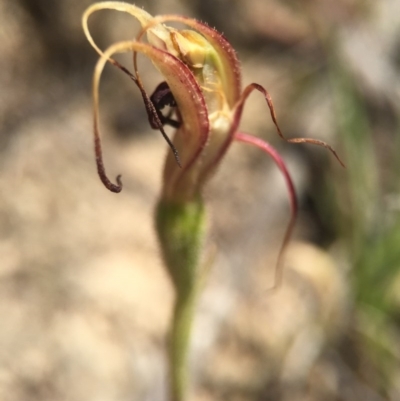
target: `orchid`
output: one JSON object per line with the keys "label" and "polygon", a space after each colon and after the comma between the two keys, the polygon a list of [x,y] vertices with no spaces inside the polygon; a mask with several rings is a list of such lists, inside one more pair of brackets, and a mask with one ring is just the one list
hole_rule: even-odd
{"label": "orchid", "polygon": [[[163,186],[156,216],[158,234],[166,265],[175,288],[177,296],[171,334],[171,398],[177,401],[185,398],[185,361],[194,301],[196,297],[200,256],[205,232],[202,190],[216,170],[233,142],[240,142],[257,147],[271,157],[283,174],[288,189],[291,207],[291,218],[285,234],[277,261],[275,286],[279,286],[282,279],[282,257],[293,229],[297,211],[295,189],[289,173],[281,157],[271,145],[260,139],[240,131],[239,126],[245,103],[252,92],[259,92],[265,100],[278,134],[283,140],[293,143],[309,143],[327,148],[342,163],[333,148],[324,142],[308,138],[285,139],[279,126],[271,97],[267,90],[259,84],[252,83],[242,90],[240,65],[235,51],[224,36],[211,27],[194,19],[176,15],[152,16],[142,9],[130,4],[119,2],[102,2],[91,5],[83,14],[83,28],[87,39],[100,56],[93,77],[94,125],[95,153],[98,173],[104,185],[113,192],[120,192],[122,188],[121,177],[117,176],[115,185],[107,176],[102,159],[102,150],[99,129],[99,85],[102,72],[107,62],[119,68],[133,81],[140,91],[151,127],[159,130],[172,150],[167,153],[163,176]],[[91,14],[102,9],[116,10],[130,14],[138,20],[142,27],[135,40],[123,41],[114,44],[104,51],[99,48],[91,36],[88,26],[88,19]],[[149,58],[164,78],[150,97],[142,84],[137,65],[137,54],[142,54]],[[114,53],[133,52],[133,73],[113,58]],[[173,139],[169,138],[163,129],[166,124],[176,128]],[[166,25],[170,21],[182,23],[189,28],[180,30]],[[166,115],[162,111],[167,105],[171,111]]]}

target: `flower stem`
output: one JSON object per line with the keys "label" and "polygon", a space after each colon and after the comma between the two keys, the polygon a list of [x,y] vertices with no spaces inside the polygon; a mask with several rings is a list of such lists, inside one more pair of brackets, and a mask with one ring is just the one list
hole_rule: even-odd
{"label": "flower stem", "polygon": [[199,284],[199,269],[201,253],[205,232],[205,212],[202,199],[198,198],[190,202],[178,203],[161,200],[158,206],[156,218],[158,235],[164,258],[165,263],[175,290],[176,296],[170,335],[169,353],[170,383],[170,401],[185,401],[188,382],[187,359],[189,348],[191,330],[194,314]]}
{"label": "flower stem", "polygon": [[197,297],[196,296],[197,291],[195,289],[186,297],[182,298],[178,297],[176,300],[170,335],[169,352],[170,378],[170,401],[184,401],[188,384],[188,359],[191,331]]}

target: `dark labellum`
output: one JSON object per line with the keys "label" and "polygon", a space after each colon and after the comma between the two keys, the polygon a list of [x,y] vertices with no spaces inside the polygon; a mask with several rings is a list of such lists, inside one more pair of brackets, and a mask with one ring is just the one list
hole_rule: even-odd
{"label": "dark labellum", "polygon": [[[182,122],[172,119],[171,117],[177,105],[173,95],[166,81],[159,84],[156,88],[153,93],[150,97],[150,99],[154,106],[158,118],[163,125],[169,125],[175,128],[179,128]],[[153,129],[159,129],[159,125],[154,115],[149,114],[149,123]],[[166,117],[162,114],[161,110],[165,108],[167,106],[172,108]]]}

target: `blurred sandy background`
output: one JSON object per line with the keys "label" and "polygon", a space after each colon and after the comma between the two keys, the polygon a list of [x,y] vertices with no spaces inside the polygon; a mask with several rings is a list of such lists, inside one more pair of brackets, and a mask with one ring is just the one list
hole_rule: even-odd
{"label": "blurred sandy background", "polygon": [[[324,149],[286,144],[278,139],[261,96],[253,95],[246,107],[241,129],[264,137],[281,151],[295,182],[302,210],[288,254],[284,287],[275,296],[268,293],[280,241],[289,216],[285,184],[273,164],[258,151],[234,145],[205,195],[209,206],[209,244],[218,250],[199,305],[191,354],[191,400],[344,400],[400,400],[400,234],[399,209],[400,2],[396,0],[245,0],[145,0],[135,2],[153,14],[178,13],[204,20],[225,34],[237,50],[242,63],[244,84],[259,82],[271,92],[282,127],[287,136],[312,136],[335,145],[348,167],[344,171]],[[83,36],[80,16],[91,0],[0,0],[0,400],[5,401],[89,401],[166,400],[166,378],[165,345],[173,294],[161,262],[153,226],[153,210],[157,199],[166,144],[158,133],[149,129],[139,94],[127,77],[112,67],[107,67],[101,89],[101,127],[106,167],[110,177],[123,174],[124,189],[118,196],[105,190],[96,174],[92,141],[91,76],[97,57]],[[119,39],[133,38],[139,26],[129,17],[107,10],[90,18],[90,27],[97,41],[104,47]],[[150,93],[161,80],[159,74],[142,61],[142,75]]]}

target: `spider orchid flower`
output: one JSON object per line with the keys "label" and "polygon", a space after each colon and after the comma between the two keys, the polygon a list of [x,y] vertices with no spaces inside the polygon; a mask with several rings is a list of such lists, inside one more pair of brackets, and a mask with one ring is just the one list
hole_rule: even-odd
{"label": "spider orchid flower", "polygon": [[[309,143],[328,148],[343,166],[341,161],[333,148],[324,142],[315,139],[305,138],[286,139],[279,127],[271,97],[265,88],[253,82],[242,90],[240,65],[235,51],[223,35],[205,24],[193,19],[177,15],[168,15],[153,17],[142,9],[130,4],[121,2],[103,2],[94,4],[86,10],[83,16],[83,28],[88,40],[101,57],[96,66],[93,81],[95,148],[98,173],[105,186],[113,192],[120,192],[122,184],[118,175],[115,185],[107,178],[102,159],[102,153],[99,130],[99,102],[98,93],[100,77],[106,62],[110,62],[126,73],[137,85],[142,95],[151,126],[160,130],[172,150],[167,156],[163,176],[162,200],[167,203],[180,204],[187,203],[201,197],[201,191],[216,169],[233,142],[241,142],[257,147],[270,156],[282,172],[287,184],[291,205],[291,220],[284,240],[282,249],[286,247],[297,211],[295,191],[291,178],[282,159],[272,146],[260,139],[239,131],[239,125],[246,100],[253,91],[258,91],[265,100],[278,133],[281,138],[290,143]],[[101,9],[109,9],[129,13],[141,23],[142,29],[135,40],[118,42],[104,51],[97,46],[92,37],[88,28],[88,19],[91,14]],[[136,58],[139,52],[149,58],[166,80],[159,85],[153,95],[149,97],[143,86],[137,69]],[[111,57],[114,53],[134,52],[134,74]],[[190,29],[179,30],[165,25],[167,21],[179,22],[187,25]],[[176,119],[164,116],[160,111],[165,105],[172,106]],[[163,128],[166,123],[177,128],[172,140],[168,138]],[[142,38],[146,34],[148,43],[143,43]]]}
{"label": "spider orchid flower", "polygon": [[[279,128],[272,100],[266,89],[259,84],[251,83],[242,90],[240,65],[235,51],[225,37],[214,29],[194,19],[176,15],[166,15],[153,17],[141,8],[122,2],[100,2],[88,7],[83,16],[83,29],[88,40],[100,56],[95,69],[93,81],[95,154],[98,172],[103,183],[111,191],[118,192],[123,188],[119,175],[114,185],[107,177],[103,163],[99,129],[99,81],[105,65],[108,61],[127,74],[140,90],[151,127],[160,130],[171,149],[167,156],[164,169],[162,193],[157,211],[157,229],[166,264],[177,292],[177,298],[171,339],[179,343],[172,352],[172,364],[176,373],[172,381],[174,401],[183,399],[185,350],[187,346],[193,302],[193,297],[204,231],[204,210],[201,193],[233,142],[240,142],[254,146],[269,155],[281,171],[287,184],[291,206],[291,217],[278,258],[275,285],[281,281],[282,255],[291,235],[297,211],[295,189],[284,162],[272,146],[260,139],[239,131],[239,125],[246,100],[253,91],[259,92],[265,100],[279,136],[287,142],[296,143],[310,143],[327,148],[342,163],[334,150],[327,144],[316,139],[302,138],[286,139]],[[104,51],[99,48],[92,38],[88,26],[88,19],[91,14],[102,9],[116,10],[130,14],[141,23],[142,28],[135,40],[123,41],[114,44]],[[150,59],[164,78],[150,97],[143,86],[137,67],[137,54],[142,54]],[[133,52],[133,73],[112,58],[115,53]],[[170,140],[163,127],[167,123],[177,129]],[[179,30],[164,24],[168,22],[179,22],[188,28]],[[170,113],[166,115],[160,111],[166,106],[170,107]]]}

